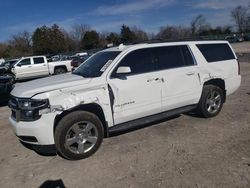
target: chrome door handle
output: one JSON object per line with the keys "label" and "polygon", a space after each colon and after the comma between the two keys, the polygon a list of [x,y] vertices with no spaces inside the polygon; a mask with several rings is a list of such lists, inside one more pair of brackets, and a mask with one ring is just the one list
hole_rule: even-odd
{"label": "chrome door handle", "polygon": [[148,79],[147,82],[154,82],[152,81],[160,82],[164,82],[164,78],[151,78],[153,79]]}
{"label": "chrome door handle", "polygon": [[185,74],[188,76],[190,76],[195,74],[195,72],[189,72]]}
{"label": "chrome door handle", "polygon": [[147,82],[152,82],[156,79],[148,79]]}
{"label": "chrome door handle", "polygon": [[32,66],[28,66],[28,68],[32,68]]}

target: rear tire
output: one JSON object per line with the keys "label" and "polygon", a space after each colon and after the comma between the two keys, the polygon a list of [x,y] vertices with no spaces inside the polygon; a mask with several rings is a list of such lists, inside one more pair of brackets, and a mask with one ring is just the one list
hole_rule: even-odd
{"label": "rear tire", "polygon": [[203,88],[202,95],[200,100],[196,111],[199,112],[197,113],[203,117],[208,118],[217,116],[220,112],[223,106],[223,101],[224,103],[225,99],[224,93],[222,89],[216,86],[212,85],[205,85]]}
{"label": "rear tire", "polygon": [[84,111],[76,111],[69,114],[62,118],[62,119],[58,124],[55,129],[55,143],[57,151],[65,158],[71,160],[78,160],[86,158],[92,155],[97,151],[101,144],[103,140],[104,135],[104,131],[102,123],[96,115],[92,113]]}
{"label": "rear tire", "polygon": [[63,74],[67,72],[65,68],[63,67],[58,67],[56,68],[55,69],[54,73],[55,75],[62,74]]}

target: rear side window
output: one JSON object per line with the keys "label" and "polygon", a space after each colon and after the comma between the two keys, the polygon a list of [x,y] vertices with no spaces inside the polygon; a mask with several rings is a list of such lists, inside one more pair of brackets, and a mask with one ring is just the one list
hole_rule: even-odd
{"label": "rear side window", "polygon": [[154,71],[154,62],[153,64],[151,53],[149,49],[139,49],[141,50],[137,50],[133,51],[123,58],[121,62],[119,63],[119,67],[122,66],[129,66],[131,69],[131,75],[150,72],[153,71]]}
{"label": "rear side window", "polygon": [[40,58],[34,58],[33,60],[35,65],[36,64],[41,64],[45,62],[43,57],[38,57]]}
{"label": "rear side window", "polygon": [[235,59],[235,57],[231,49],[228,45],[229,44],[198,44],[197,46],[198,48],[201,52],[209,64],[210,63],[220,61],[230,60]]}
{"label": "rear side window", "polygon": [[158,66],[158,70],[162,70],[167,69],[176,68],[194,65],[195,63],[191,54],[187,46],[186,45],[182,45],[180,46],[172,46],[160,47],[152,49],[154,58],[154,60],[157,64]]}

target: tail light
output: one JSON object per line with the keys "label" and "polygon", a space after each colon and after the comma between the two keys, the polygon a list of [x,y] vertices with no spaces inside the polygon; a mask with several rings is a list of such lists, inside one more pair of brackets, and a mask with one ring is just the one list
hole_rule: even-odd
{"label": "tail light", "polygon": [[238,68],[238,75],[240,75],[240,64],[238,59],[237,58]]}
{"label": "tail light", "polygon": [[71,64],[71,66],[74,67],[74,63],[72,59]]}

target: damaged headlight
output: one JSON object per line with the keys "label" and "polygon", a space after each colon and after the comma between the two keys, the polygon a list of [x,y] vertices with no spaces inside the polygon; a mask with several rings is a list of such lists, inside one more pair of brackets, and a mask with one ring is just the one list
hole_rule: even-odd
{"label": "damaged headlight", "polygon": [[41,100],[31,99],[19,99],[18,102],[18,107],[23,110],[30,110],[39,109],[37,110],[41,109],[44,109],[49,107],[49,103],[48,99]]}
{"label": "damaged headlight", "polygon": [[15,98],[11,98],[9,102],[9,106],[12,110],[12,117],[16,119],[18,121],[33,121],[39,119],[43,113],[47,112],[51,109],[50,108],[49,100],[47,99],[40,100],[34,99]]}

